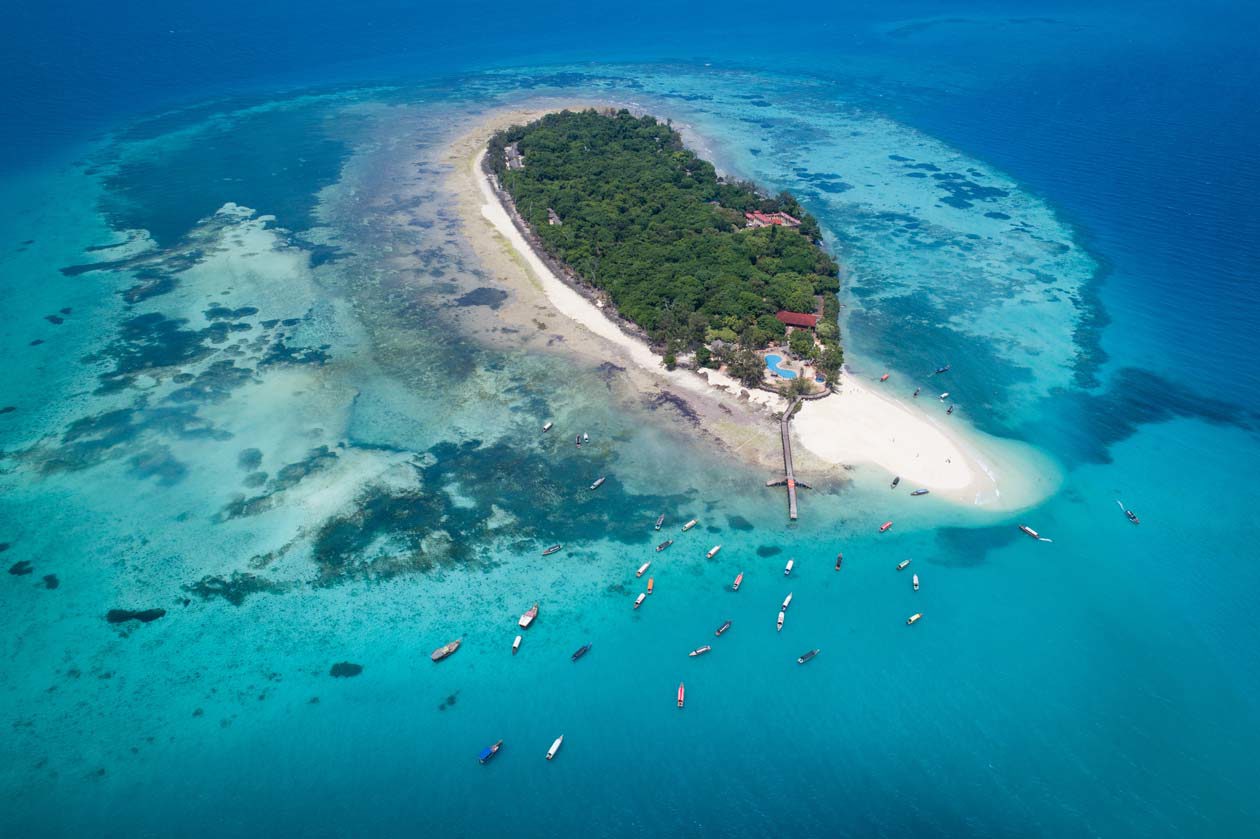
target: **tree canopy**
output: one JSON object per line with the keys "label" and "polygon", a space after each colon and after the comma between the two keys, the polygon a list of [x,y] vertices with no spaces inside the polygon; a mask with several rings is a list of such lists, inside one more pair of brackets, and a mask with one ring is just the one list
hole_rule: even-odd
{"label": "tree canopy", "polygon": [[[785,332],[772,313],[780,309],[813,313],[822,295],[826,325],[820,322],[819,340],[838,349],[837,305],[838,265],[819,245],[819,225],[791,195],[766,196],[749,183],[718,178],[712,165],[684,148],[680,134],[653,117],[591,110],[554,112],[526,126],[514,126],[494,136],[490,144],[491,166],[548,253],[568,266],[586,282],[606,292],[620,313],[646,330],[655,342],[689,350],[719,337],[737,336],[744,347],[759,347]],[[800,227],[745,228],[745,211],[785,212],[802,221]],[[504,151],[511,145],[519,154],[524,166],[508,168]]]}

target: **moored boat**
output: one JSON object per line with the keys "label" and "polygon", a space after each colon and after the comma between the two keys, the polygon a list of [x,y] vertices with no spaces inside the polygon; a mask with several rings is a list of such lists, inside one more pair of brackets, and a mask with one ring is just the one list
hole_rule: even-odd
{"label": "moored boat", "polygon": [[778,615],[777,622],[777,631],[781,631],[784,623],[785,615],[785,611],[781,611]]}
{"label": "moored boat", "polygon": [[677,693],[677,708],[684,708],[685,696],[685,685],[681,681]]}
{"label": "moored boat", "polygon": [[918,591],[920,586],[918,574],[914,574],[912,577],[912,585],[914,591]]}
{"label": "moored boat", "polygon": [[880,381],[883,382],[887,381],[889,379],[890,375],[889,373],[885,373],[880,377]]}
{"label": "moored boat", "polygon": [[688,653],[690,657],[696,657],[702,655],[711,651],[712,647],[709,645],[704,645]]}
{"label": "moored boat", "polygon": [[921,496],[929,494],[929,490],[924,488],[920,488],[915,490],[911,492],[911,496]]}
{"label": "moored boat", "polygon": [[947,409],[946,413],[951,416],[954,411],[955,407],[952,403]]}
{"label": "moored boat", "polygon": [[584,432],[582,435],[582,440],[584,443],[588,443],[590,438],[589,439],[589,434]]}
{"label": "moored boat", "polygon": [[907,618],[907,625],[911,625],[917,622],[922,617],[921,613],[916,613]]}
{"label": "moored boat", "polygon": [[900,481],[900,476],[895,476],[890,485],[890,488],[895,489],[899,485]]}
{"label": "moored boat", "polygon": [[820,649],[816,648],[803,654],[797,659],[797,663],[802,665],[813,659],[820,651]]}
{"label": "moored boat", "polygon": [[654,578],[649,577],[646,593],[649,595],[653,593],[654,585]]}
{"label": "moored boat", "polygon": [[738,591],[742,583],[744,575],[744,572],[741,571],[734,580],[732,586],[732,591]]}
{"label": "moored boat", "polygon": [[719,626],[715,632],[715,636],[719,637],[727,631],[731,627],[732,623],[730,620],[726,620],[721,626]]}
{"label": "moored boat", "polygon": [[519,650],[522,640],[523,636],[517,635],[514,640],[512,647],[512,654],[516,655]]}
{"label": "moored boat", "polygon": [[554,554],[562,549],[562,544],[557,544],[551,546],[547,548],[542,552],[542,556],[546,556]]}
{"label": "moored boat", "polygon": [[948,392],[944,392],[939,395],[939,399],[943,401],[951,394]]}
{"label": "moored boat", "polygon": [[712,548],[706,553],[706,559],[710,559],[718,553],[721,549],[722,545],[717,545]]}
{"label": "moored boat", "polygon": [[793,593],[789,593],[785,598],[781,606],[781,610],[785,612],[789,608],[793,598]]}
{"label": "moored boat", "polygon": [[555,740],[547,752],[546,757],[547,760],[552,760],[561,747],[564,738],[563,735]]}
{"label": "moored boat", "polygon": [[594,481],[590,486],[589,489],[593,491],[597,489],[604,484],[606,480],[606,476],[601,476]]}
{"label": "moored boat", "polygon": [[655,530],[659,531],[661,528],[665,520],[665,514],[661,514],[657,519],[655,523]]}
{"label": "moored boat", "polygon": [[580,448],[582,444],[582,438],[579,433],[575,438],[575,443],[576,447]]}
{"label": "moored boat", "polygon": [[836,559],[835,566],[835,570],[837,571],[841,570],[843,558],[843,553],[838,553]]}
{"label": "moored boat", "polygon": [[890,520],[882,524],[879,529],[879,533],[883,533],[890,529],[893,525],[893,522]]}
{"label": "moored boat", "polygon": [[794,567],[794,559],[789,559],[785,567],[784,574],[786,576],[790,575]]}
{"label": "moored boat", "polygon": [[911,563],[911,559],[905,559],[899,563],[896,567],[898,571],[902,570],[906,567]]}
{"label": "moored boat", "polygon": [[592,645],[589,641],[573,653],[570,659],[575,662],[588,653],[592,646]]}
{"label": "moored boat", "polygon": [[940,367],[935,370],[935,374],[939,375],[949,371],[951,368],[951,364],[947,364],[942,367]]}
{"label": "moored boat", "polygon": [[482,750],[478,757],[480,763],[485,764],[497,754],[503,745],[504,740],[500,740],[492,745]]}
{"label": "moored boat", "polygon": [[658,545],[656,548],[656,552],[661,552],[673,544],[673,540],[672,539],[666,540]]}
{"label": "moored boat", "polygon": [[682,526],[681,531],[684,532],[688,531],[698,524],[698,519],[691,519]]}
{"label": "moored boat", "polygon": [[528,628],[537,616],[539,612],[539,604],[536,603],[524,613],[521,616],[518,623],[521,628]]}
{"label": "moored boat", "polygon": [[550,431],[554,425],[553,421],[548,421],[543,425],[542,430],[544,433]]}
{"label": "moored boat", "polygon": [[449,656],[459,649],[463,639],[457,639],[434,650],[431,654],[431,660],[435,662],[439,661]]}
{"label": "moored boat", "polygon": [[641,577],[647,571],[650,566],[650,561],[642,564],[639,568],[636,573],[636,577]]}
{"label": "moored boat", "polygon": [[638,609],[644,601],[646,597],[646,593],[640,593],[634,602],[633,608]]}

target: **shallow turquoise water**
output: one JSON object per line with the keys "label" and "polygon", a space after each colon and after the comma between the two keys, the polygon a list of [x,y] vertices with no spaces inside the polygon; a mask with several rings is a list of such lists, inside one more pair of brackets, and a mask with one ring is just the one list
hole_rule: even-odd
{"label": "shallow turquoise water", "polygon": [[[744,70],[694,63],[516,68],[423,83],[229,99],[128,126],[78,152],[79,163],[33,168],[2,182],[0,229],[4,358],[0,519],[5,566],[30,562],[31,574],[5,576],[6,633],[0,695],[12,746],[3,761],[4,821],[13,835],[413,835],[631,835],[1245,835],[1258,818],[1247,782],[1258,735],[1254,541],[1255,379],[1238,361],[1258,308],[1236,285],[1254,238],[1184,254],[1169,269],[1152,264],[1150,231],[1171,224],[1154,204],[1128,219],[1095,174],[1108,160],[1133,195],[1147,187],[1122,161],[1080,141],[1114,128],[1101,104],[1076,106],[1094,119],[1016,149],[1045,111],[1015,95],[1039,76],[1081,93],[1055,56],[1064,37],[1097,44],[1109,30],[933,22],[886,38],[938,56],[949,72],[899,56],[859,73],[804,54],[815,72]],[[489,107],[598,95],[671,118],[726,171],[800,193],[844,263],[847,360],[909,391],[943,362],[960,420],[1036,443],[1066,468],[1065,488],[1037,509],[1002,518],[876,487],[819,481],[793,527],[761,474],[711,450],[675,408],[626,393],[615,369],[484,346],[450,326],[459,315],[494,324],[494,283],[468,254],[442,192],[441,144]],[[1248,207],[1197,186],[1200,162],[1144,174],[1179,187],[1192,207],[1244,232]],[[983,69],[1010,49],[1041,50],[1045,65],[994,80]],[[1179,279],[1187,268],[1234,303],[1228,318]],[[167,608],[152,624],[108,625],[108,608]],[[1179,307],[1195,363],[1166,342],[1173,303]],[[656,592],[635,612],[636,568],[650,558]],[[517,616],[535,601],[543,612],[513,658]],[[1254,158],[1239,148],[1229,164],[1244,185],[1255,178]],[[675,546],[659,554],[653,520],[664,511]],[[465,647],[436,666],[428,652],[456,636]],[[476,753],[503,737],[504,753],[483,768]],[[365,666],[350,680],[328,675],[338,660]],[[1024,520],[1055,540],[1037,544],[1017,532]],[[787,592],[795,595],[782,634],[773,621]],[[1134,528],[1115,506],[1118,497],[1144,519]],[[542,755],[559,733],[566,746],[551,764]],[[568,655],[588,639],[594,649],[576,665]],[[823,652],[805,668],[794,659],[815,646]]]}

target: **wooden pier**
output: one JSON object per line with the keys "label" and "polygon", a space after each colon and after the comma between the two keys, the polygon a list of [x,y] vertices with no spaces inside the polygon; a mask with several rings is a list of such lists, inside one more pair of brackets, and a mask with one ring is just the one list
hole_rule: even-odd
{"label": "wooden pier", "polygon": [[798,519],[797,487],[808,488],[808,485],[796,480],[794,473],[790,439],[790,422],[792,414],[802,399],[798,398],[790,403],[781,418],[780,422],[781,438],[784,462],[784,477],[767,481],[767,486],[786,486],[788,494],[789,514],[789,520],[794,521]]}

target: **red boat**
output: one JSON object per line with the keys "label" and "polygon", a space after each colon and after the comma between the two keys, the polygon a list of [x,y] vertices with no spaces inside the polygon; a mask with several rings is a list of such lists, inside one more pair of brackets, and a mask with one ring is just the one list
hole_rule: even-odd
{"label": "red boat", "polygon": [[685,694],[684,683],[680,683],[678,688],[677,697],[677,708],[684,708],[684,700]]}
{"label": "red boat", "polygon": [[882,524],[879,529],[879,532],[883,533],[890,529],[893,525],[893,521],[889,520]]}
{"label": "red boat", "polygon": [[883,382],[888,380],[890,376],[890,374],[886,373],[880,377],[880,381]]}
{"label": "red boat", "polygon": [[732,587],[732,591],[738,591],[742,582],[744,575],[745,574],[741,571],[737,576],[734,581]]}

